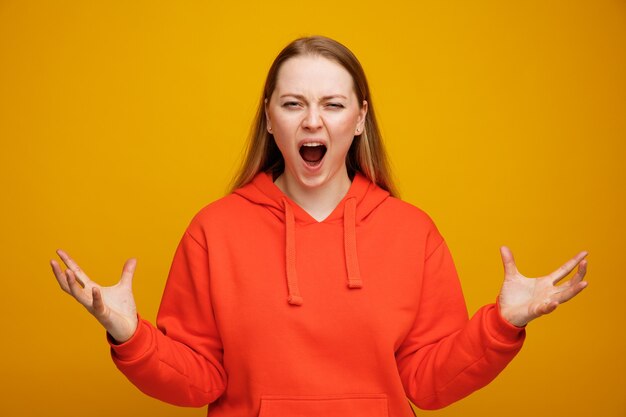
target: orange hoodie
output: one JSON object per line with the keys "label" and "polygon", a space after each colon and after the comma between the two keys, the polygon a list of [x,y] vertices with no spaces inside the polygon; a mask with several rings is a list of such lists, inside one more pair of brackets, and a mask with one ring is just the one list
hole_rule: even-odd
{"label": "orange hoodie", "polygon": [[318,222],[275,187],[269,174],[261,173],[248,185],[200,210],[188,227],[175,254],[157,319],[158,330],[142,318],[134,337],[120,345],[111,344],[112,358],[119,369],[142,391],[166,402],[186,406],[208,406],[208,416],[274,417],[309,416],[409,417],[414,415],[407,398],[423,409],[441,408],[489,383],[517,353],[523,342],[525,331],[504,321],[494,304],[483,307],[469,321],[458,278],[448,248],[429,217],[418,209],[393,197],[357,173],[347,194],[326,220]]}

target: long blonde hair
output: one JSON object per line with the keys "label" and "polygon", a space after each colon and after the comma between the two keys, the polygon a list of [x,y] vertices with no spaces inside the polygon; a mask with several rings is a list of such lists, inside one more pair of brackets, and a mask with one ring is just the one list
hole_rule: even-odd
{"label": "long blonde hair", "polygon": [[380,187],[390,192],[391,196],[399,196],[392,179],[388,161],[377,122],[367,80],[362,67],[355,55],[347,48],[335,40],[321,36],[313,36],[296,39],[288,45],[279,53],[269,70],[264,88],[250,132],[244,160],[232,183],[231,191],[247,184],[260,172],[271,172],[275,177],[284,171],[284,160],[272,136],[266,129],[265,100],[269,100],[275,88],[279,70],[283,63],[293,57],[305,55],[321,56],[339,64],[349,72],[353,80],[355,92],[359,103],[368,102],[368,109],[362,135],[355,136],[346,158],[346,166],[350,177],[354,176],[355,172],[360,172]]}

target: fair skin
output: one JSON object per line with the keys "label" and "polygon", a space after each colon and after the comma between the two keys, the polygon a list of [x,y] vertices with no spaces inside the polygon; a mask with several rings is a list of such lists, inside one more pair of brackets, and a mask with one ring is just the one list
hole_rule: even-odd
{"label": "fair skin", "polygon": [[[275,183],[283,192],[319,221],[327,217],[347,193],[350,183],[345,164],[345,158],[353,138],[361,133],[367,112],[367,102],[358,103],[349,73],[341,66],[324,58],[305,56],[290,59],[283,64],[278,76],[276,89],[265,105],[268,125],[285,160],[285,171]],[[579,294],[588,285],[583,279],[587,270],[586,252],[581,252],[550,274],[537,278],[528,278],[518,271],[511,251],[503,245],[501,252],[504,269],[504,281],[498,298],[501,314],[509,323],[521,327],[538,317],[553,312],[558,306]],[[126,342],[134,333],[138,324],[136,307],[132,291],[132,281],[136,265],[136,259],[129,259],[124,265],[120,282],[107,288],[91,280],[73,259],[61,249],[57,253],[66,267],[65,271],[56,260],[51,260],[52,271],[60,287],[88,310],[117,342]],[[300,149],[304,143],[323,146],[326,150],[321,159],[316,157],[314,162],[305,160]],[[573,277],[557,285],[575,270]]]}
{"label": "fair skin", "polygon": [[[272,135],[285,161],[285,171],[274,182],[282,191],[319,222],[325,219],[334,209],[347,192],[351,183],[346,168],[345,159],[354,137],[362,132],[368,105],[366,101],[360,102],[355,94],[352,77],[341,65],[320,56],[299,56],[287,60],[280,68],[275,89],[265,106],[268,130]],[[303,146],[316,144],[323,146],[327,150],[318,163],[307,162],[300,153]]]}
{"label": "fair skin", "polygon": [[136,259],[128,259],[123,267],[121,279],[116,285],[104,287],[91,280],[71,257],[62,250],[57,250],[57,254],[68,268],[64,272],[55,260],[51,261],[52,270],[62,290],[70,295],[88,310],[116,341],[123,342],[129,339],[134,333],[137,327],[137,311],[132,290],[132,281],[136,265]]}

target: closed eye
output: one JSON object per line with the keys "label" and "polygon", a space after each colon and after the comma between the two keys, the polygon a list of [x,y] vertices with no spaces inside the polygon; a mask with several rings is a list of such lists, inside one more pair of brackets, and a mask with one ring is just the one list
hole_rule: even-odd
{"label": "closed eye", "polygon": [[290,102],[286,102],[281,106],[288,108],[294,108],[300,105],[300,103],[298,102],[292,101],[288,101]]}
{"label": "closed eye", "polygon": [[328,103],[327,106],[333,108],[344,108],[345,106],[343,104],[339,103]]}

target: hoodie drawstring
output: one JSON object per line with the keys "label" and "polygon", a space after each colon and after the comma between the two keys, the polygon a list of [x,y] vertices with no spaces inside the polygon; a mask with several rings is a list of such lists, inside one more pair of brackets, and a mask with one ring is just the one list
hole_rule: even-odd
{"label": "hoodie drawstring", "polygon": [[[353,289],[362,288],[362,281],[359,268],[358,257],[356,247],[356,197],[351,197],[346,200],[344,207],[344,237],[345,257],[348,280],[348,288]],[[282,200],[285,210],[286,240],[286,271],[288,291],[288,304],[298,306],[303,304],[303,299],[299,291],[296,263],[295,230],[295,219],[292,207],[284,197]]]}
{"label": "hoodie drawstring", "polygon": [[357,251],[356,246],[356,198],[352,197],[346,200],[344,208],[344,234],[345,254],[346,266],[348,278],[348,288],[362,288],[362,281],[359,268]]}
{"label": "hoodie drawstring", "polygon": [[295,220],[292,208],[286,199],[283,198],[283,202],[285,210],[286,238],[286,270],[288,290],[288,304],[301,306],[303,301],[299,291],[296,264],[295,231]]}

